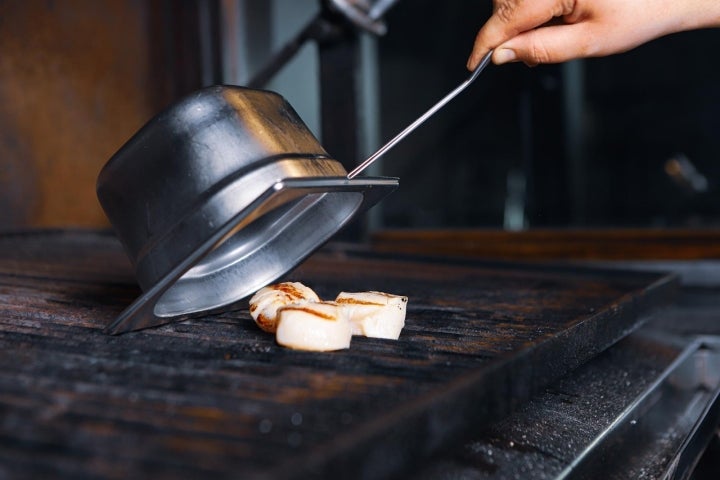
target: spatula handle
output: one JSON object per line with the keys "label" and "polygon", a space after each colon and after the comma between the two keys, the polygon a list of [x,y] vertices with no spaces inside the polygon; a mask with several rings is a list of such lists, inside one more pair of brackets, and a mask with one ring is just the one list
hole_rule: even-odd
{"label": "spatula handle", "polygon": [[492,50],[485,55],[471,75],[462,83],[438,102],[373,154],[360,164],[347,175],[347,179],[352,179],[364,170],[376,160],[399,142],[460,93],[464,90],[475,80],[491,60]]}

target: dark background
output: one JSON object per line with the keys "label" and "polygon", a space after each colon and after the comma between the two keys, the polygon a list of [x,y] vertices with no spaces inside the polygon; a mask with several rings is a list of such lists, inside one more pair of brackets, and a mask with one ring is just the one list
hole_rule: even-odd
{"label": "dark background", "polygon": [[[382,174],[401,177],[401,187],[377,209],[375,227],[460,227],[523,228],[564,226],[715,227],[720,213],[717,184],[720,177],[720,30],[707,30],[675,34],[614,57],[530,68],[520,64],[490,66],[470,88],[383,158]],[[0,193],[0,230],[44,226],[107,226],[106,219],[97,202],[94,189],[97,173],[110,156],[157,111],[205,84],[221,82],[221,32],[223,3],[216,0],[107,0],[99,3],[92,0],[30,0],[23,2],[0,2]],[[375,41],[378,52],[380,140],[389,139],[468,76],[464,66],[477,29],[491,14],[491,1],[400,0],[387,14],[388,33]],[[271,56],[267,39],[282,29],[272,20],[319,8],[321,1],[237,0],[243,4],[249,56]],[[673,180],[665,170],[669,158],[684,155],[707,180],[708,191],[693,191]],[[319,76],[319,89],[338,96],[325,104],[335,105],[353,93],[334,74],[347,59],[342,51],[326,55],[340,62]],[[321,142],[342,161],[353,157],[341,148],[355,129],[341,117],[322,120],[334,129]],[[336,78],[331,88],[322,82]]]}
{"label": "dark background", "polygon": [[[711,226],[717,224],[720,206],[716,185],[720,175],[720,67],[717,53],[720,48],[720,32],[715,29],[674,34],[617,56],[584,60],[570,68],[580,69],[580,80],[570,85],[568,66],[550,65],[531,68],[518,64],[487,68],[472,86],[420,129],[414,138],[398,145],[384,160],[385,173],[401,177],[401,187],[385,204],[385,220],[394,226],[503,226],[510,171],[526,178],[524,207],[528,226]],[[478,25],[491,14],[489,2],[415,0],[398,3],[388,14],[389,33],[380,40],[383,139],[389,138],[468,76],[464,66]],[[665,173],[665,162],[679,154],[684,154],[709,181],[708,192],[691,192]],[[584,92],[578,99],[565,100],[570,88]]]}

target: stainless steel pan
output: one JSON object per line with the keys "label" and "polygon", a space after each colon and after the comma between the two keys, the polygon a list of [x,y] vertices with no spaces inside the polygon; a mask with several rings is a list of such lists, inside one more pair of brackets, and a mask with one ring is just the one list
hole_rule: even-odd
{"label": "stainless steel pan", "polygon": [[342,165],[327,154],[288,103],[275,93],[238,87],[218,86],[199,91],[155,117],[121,148],[102,169],[97,182],[97,196],[134,266],[143,294],[106,329],[111,334],[163,324],[180,315],[219,308],[241,299],[286,273],[342,228],[352,217],[370,207],[398,186],[397,178],[368,178],[349,180]]}

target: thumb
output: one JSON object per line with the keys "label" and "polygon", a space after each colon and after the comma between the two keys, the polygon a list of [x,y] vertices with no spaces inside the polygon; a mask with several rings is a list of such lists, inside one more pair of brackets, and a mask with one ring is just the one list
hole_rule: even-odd
{"label": "thumb", "polygon": [[590,56],[596,53],[591,47],[592,37],[586,25],[580,24],[571,24],[542,27],[522,33],[500,45],[494,51],[492,60],[496,64],[500,64],[512,62],[523,62],[530,65],[553,63],[559,63],[578,58]]}

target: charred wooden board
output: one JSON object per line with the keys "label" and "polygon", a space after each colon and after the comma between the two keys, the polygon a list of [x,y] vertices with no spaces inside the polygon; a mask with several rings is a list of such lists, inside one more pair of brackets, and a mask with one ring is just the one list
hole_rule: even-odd
{"label": "charred wooden board", "polygon": [[399,341],[354,338],[350,350],[332,353],[308,353],[284,349],[252,323],[244,301],[222,313],[200,315],[162,327],[118,336],[107,336],[100,331],[139,294],[129,263],[113,235],[94,232],[49,231],[0,236],[0,476],[26,474],[58,477],[155,478],[199,477],[270,478],[306,477],[310,475],[376,478],[401,471],[451,438],[476,429],[505,414],[544,385],[575,368],[637,327],[648,313],[666,301],[674,290],[675,280],[662,274],[383,257],[326,249],[302,265],[287,278],[303,282],[328,299],[340,291],[379,290],[410,296],[406,325]]}

